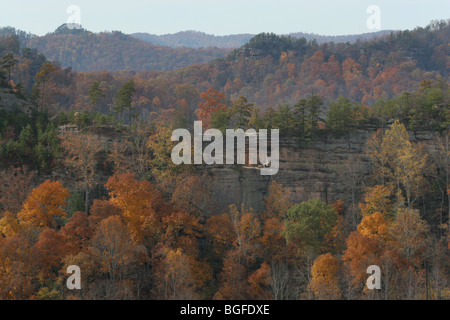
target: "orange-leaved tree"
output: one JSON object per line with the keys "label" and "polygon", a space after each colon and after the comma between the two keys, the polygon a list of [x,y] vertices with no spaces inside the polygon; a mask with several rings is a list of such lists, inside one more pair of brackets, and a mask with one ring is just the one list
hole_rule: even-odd
{"label": "orange-leaved tree", "polygon": [[93,229],[90,223],[89,218],[87,214],[83,212],[77,211],[72,216],[69,220],[61,230],[61,232],[64,237],[66,244],[68,252],[69,250],[72,254],[76,254],[86,247],[90,238],[92,237],[93,233]]}
{"label": "orange-leaved tree", "polygon": [[2,235],[5,237],[10,237],[14,235],[20,230],[20,226],[17,220],[15,215],[11,212],[10,211],[6,211],[1,215],[0,216],[0,235]]}
{"label": "orange-leaved tree", "polygon": [[63,259],[67,253],[67,248],[64,236],[60,233],[51,228],[47,228],[41,232],[39,238],[38,242],[34,246],[37,250],[38,256],[37,258],[39,274],[46,278],[51,278],[56,279],[58,274],[58,270],[62,267]]}
{"label": "orange-leaved tree", "polygon": [[311,270],[312,276],[310,283],[310,287],[313,292],[318,299],[338,299],[340,296],[340,291],[338,285],[338,279],[337,275],[340,267],[340,263],[338,259],[334,257],[329,253],[327,253],[319,256],[315,261],[313,265]]}
{"label": "orange-leaved tree", "polygon": [[156,212],[152,206],[155,191],[153,185],[148,181],[144,180],[140,181],[136,180],[134,174],[124,174],[111,176],[105,186],[109,190],[110,202],[121,209],[123,218],[129,229],[134,240],[141,242],[147,238],[157,227],[158,220],[156,216]]}
{"label": "orange-leaved tree", "polygon": [[219,110],[225,111],[227,109],[226,98],[224,93],[211,88],[204,92],[200,96],[206,101],[199,103],[197,111],[197,116],[199,120],[203,122],[203,127],[208,128],[210,124],[211,118],[213,113]]}
{"label": "orange-leaved tree", "polygon": [[37,270],[36,266],[37,254],[35,249],[25,235],[18,233],[13,236],[4,239],[0,236],[0,299],[5,300],[23,300],[29,298],[35,290],[37,285]]}
{"label": "orange-leaved tree", "polygon": [[26,225],[30,225],[40,227],[55,227],[56,225],[55,217],[64,217],[68,214],[63,209],[69,196],[68,188],[63,188],[61,182],[47,180],[41,184],[41,185],[34,189],[25,201],[23,205],[23,209],[19,212],[17,216],[21,224]]}

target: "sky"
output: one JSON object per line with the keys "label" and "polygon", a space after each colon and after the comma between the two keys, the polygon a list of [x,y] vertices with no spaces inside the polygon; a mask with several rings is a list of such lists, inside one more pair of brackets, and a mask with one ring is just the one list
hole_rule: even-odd
{"label": "sky", "polygon": [[108,0],[0,0],[0,27],[11,26],[24,31],[39,35],[54,31],[60,25],[67,22],[81,23],[84,28],[93,32],[110,31],[121,31],[128,34],[138,32],[158,34],[174,33],[179,31],[194,30],[217,35],[269,32],[280,34],[303,32],[325,35],[334,35],[357,34],[382,30],[411,30],[418,26],[424,27],[432,20],[450,18],[450,0],[275,0]]}

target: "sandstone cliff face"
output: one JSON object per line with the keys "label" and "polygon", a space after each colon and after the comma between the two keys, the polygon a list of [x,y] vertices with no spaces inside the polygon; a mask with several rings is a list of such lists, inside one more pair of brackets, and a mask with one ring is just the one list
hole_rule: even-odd
{"label": "sandstone cliff face", "polygon": [[[267,194],[270,183],[274,180],[291,192],[292,200],[299,202],[314,198],[319,198],[330,204],[340,199],[348,206],[359,202],[366,186],[370,185],[371,162],[364,155],[365,142],[378,128],[369,125],[366,128],[336,137],[331,134],[326,135],[308,144],[302,144],[295,138],[280,138],[280,167],[278,173],[273,176],[261,176],[259,168],[223,166],[209,167],[207,169],[213,177],[212,193],[214,200],[219,202],[218,213],[222,213],[230,203],[238,205],[244,203],[247,207],[251,207],[257,212],[264,211],[264,198]],[[433,152],[437,145],[440,133],[424,132],[409,133],[411,141],[423,143],[426,151]]]}

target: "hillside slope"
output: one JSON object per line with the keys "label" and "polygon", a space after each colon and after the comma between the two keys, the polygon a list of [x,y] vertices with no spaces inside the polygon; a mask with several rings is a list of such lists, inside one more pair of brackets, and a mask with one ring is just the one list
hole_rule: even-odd
{"label": "hillside slope", "polygon": [[226,49],[210,48],[203,49],[181,48],[177,49],[155,45],[140,40],[117,31],[109,32],[93,33],[83,29],[79,30],[70,30],[64,24],[54,32],[41,37],[31,37],[23,41],[23,46],[36,49],[41,52],[50,60],[60,62],[62,67],[70,67],[78,71],[103,70],[115,71],[124,70],[159,70],[163,71],[172,70],[190,65],[208,62],[216,58],[223,57],[230,52]]}
{"label": "hillside slope", "polygon": [[[131,36],[156,45],[175,47],[206,48],[210,47],[225,48],[238,48],[244,45],[257,34],[237,34],[233,35],[217,36],[197,31],[184,31],[171,34],[158,35],[147,33],[133,33]],[[356,42],[358,40],[369,40],[388,35],[395,31],[389,30],[384,30],[370,33],[351,35],[327,36],[301,32],[291,33],[288,35],[298,39],[303,37],[308,41],[314,40],[319,44],[328,42],[343,43],[347,42],[352,43]]]}
{"label": "hillside slope", "polygon": [[159,75],[159,80],[174,84],[189,83],[200,86],[202,91],[212,87],[225,93],[233,100],[242,95],[259,105],[272,106],[282,103],[297,103],[301,97],[317,94],[328,102],[340,96],[345,96],[355,101],[370,105],[380,98],[388,98],[399,95],[403,92],[417,89],[420,82],[425,79],[435,80],[441,77],[448,79],[450,68],[450,53],[448,43],[450,36],[450,23],[443,21],[423,28],[401,31],[383,38],[351,44],[347,43],[325,43],[320,45],[312,41],[271,34],[261,34],[254,37],[244,46],[235,50],[225,59],[217,60],[206,64],[173,71]]}

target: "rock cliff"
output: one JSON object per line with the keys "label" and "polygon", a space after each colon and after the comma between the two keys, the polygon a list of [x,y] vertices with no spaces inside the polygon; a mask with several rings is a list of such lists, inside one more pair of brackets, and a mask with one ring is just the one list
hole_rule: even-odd
{"label": "rock cliff", "polygon": [[[205,167],[213,177],[212,193],[215,201],[219,202],[218,211],[224,210],[230,204],[238,204],[242,203],[258,212],[264,211],[264,198],[267,194],[270,183],[274,180],[291,192],[292,200],[299,202],[314,198],[320,198],[329,204],[339,199],[344,201],[346,205],[357,204],[361,199],[365,186],[371,185],[370,179],[371,163],[364,155],[364,150],[367,139],[379,128],[370,125],[362,129],[338,136],[327,134],[307,144],[301,142],[295,138],[280,138],[280,165],[278,173],[272,176],[264,176],[260,174],[260,168],[243,166],[239,167],[227,165],[210,167]],[[423,143],[425,150],[432,152],[436,148],[440,133],[434,132],[410,132],[411,141]]]}

